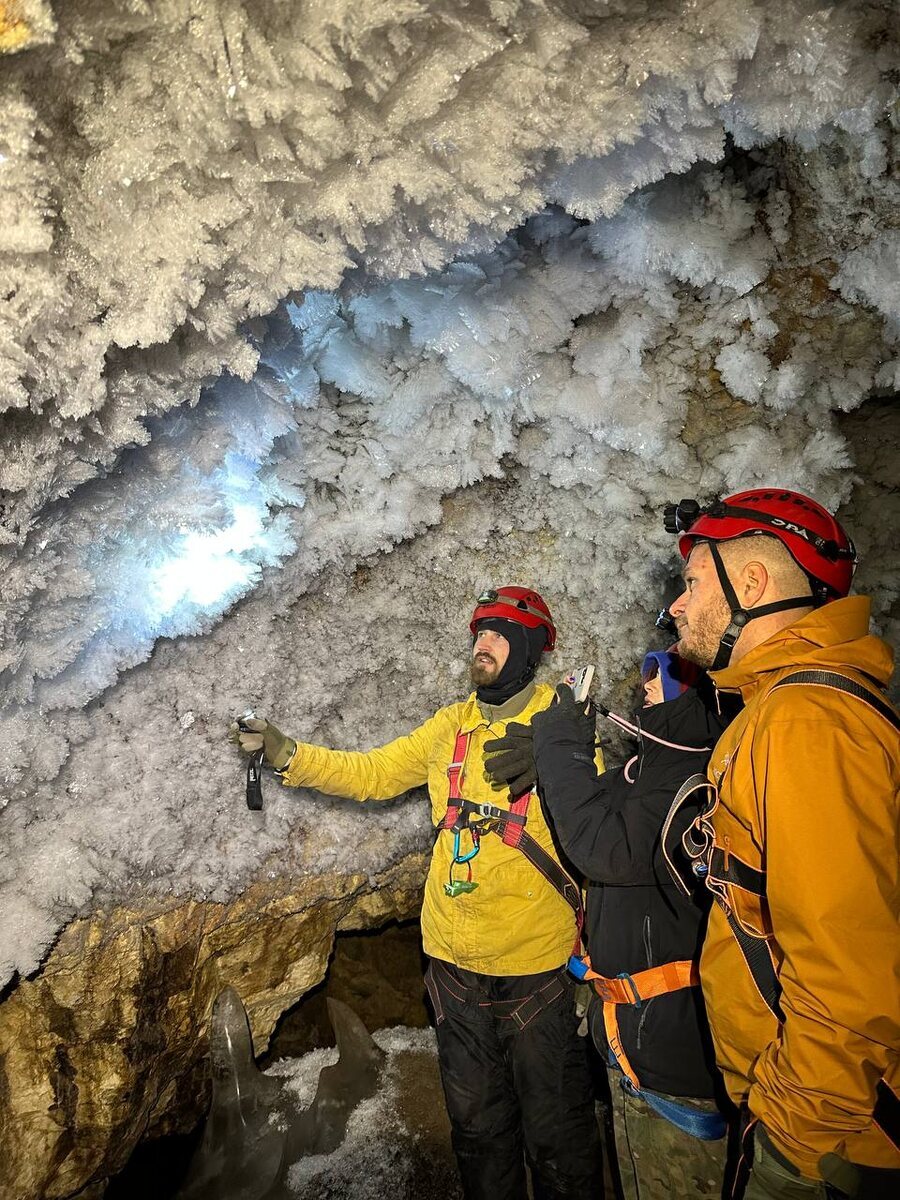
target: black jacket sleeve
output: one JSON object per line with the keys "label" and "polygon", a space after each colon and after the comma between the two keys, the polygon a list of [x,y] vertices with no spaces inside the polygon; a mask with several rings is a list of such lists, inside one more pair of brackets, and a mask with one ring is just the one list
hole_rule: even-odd
{"label": "black jacket sleeve", "polygon": [[[684,754],[654,746],[653,771],[643,770],[633,784],[629,782],[622,767],[598,775],[593,758],[593,738],[586,738],[584,724],[559,711],[557,705],[534,718],[534,745],[539,794],[562,848],[569,860],[591,883],[624,886],[668,882],[668,875],[660,853],[660,831],[678,787],[689,774],[703,767],[703,760],[686,762]],[[677,840],[691,821],[697,810],[686,806],[671,834]]]}

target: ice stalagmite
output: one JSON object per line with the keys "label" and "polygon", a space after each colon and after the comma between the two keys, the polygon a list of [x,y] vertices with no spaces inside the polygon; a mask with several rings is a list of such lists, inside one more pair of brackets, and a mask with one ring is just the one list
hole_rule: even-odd
{"label": "ice stalagmite", "polygon": [[228,986],[218,996],[214,1005],[210,1031],[210,1063],[212,1079],[212,1103],[202,1142],[194,1158],[182,1195],[185,1200],[258,1200],[266,1194],[278,1175],[283,1159],[284,1131],[269,1119],[282,1110],[282,1084],[258,1071],[255,1064],[247,1014],[237,992]]}
{"label": "ice stalagmite", "polygon": [[339,1061],[322,1069],[313,1103],[292,1121],[287,1132],[285,1162],[291,1163],[308,1154],[326,1154],[336,1149],[343,1141],[349,1117],[358,1104],[376,1093],[385,1054],[375,1043],[359,1017],[344,1003],[328,998],[327,1005],[339,1052]]}
{"label": "ice stalagmite", "polygon": [[213,1085],[212,1104],[203,1138],[192,1163],[179,1200],[280,1200],[288,1195],[284,1176],[288,1167],[306,1155],[331,1153],[343,1142],[349,1117],[357,1105],[376,1092],[384,1057],[359,1018],[346,1005],[330,998],[327,1003],[337,1042],[339,1061],[322,1069],[314,1099],[307,1108],[298,1109],[281,1081],[261,1073],[256,1067],[246,1011],[235,989],[227,986],[215,1000],[210,1032],[210,1059]]}

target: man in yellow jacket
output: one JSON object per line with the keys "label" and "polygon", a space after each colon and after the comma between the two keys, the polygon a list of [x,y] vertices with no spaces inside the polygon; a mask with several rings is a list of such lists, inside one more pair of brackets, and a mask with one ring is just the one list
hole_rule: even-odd
{"label": "man in yellow jacket", "polygon": [[429,962],[426,981],[435,1012],[440,1066],[455,1151],[467,1200],[526,1200],[525,1160],[531,1168],[534,1195],[542,1200],[598,1200],[602,1195],[598,1136],[585,1040],[577,1036],[573,982],[564,971],[580,928],[580,890],[562,869],[538,800],[531,793],[535,775],[520,779],[508,795],[492,786],[483,768],[485,744],[504,737],[509,723],[525,725],[554,699],[553,688],[533,681],[542,654],[554,648],[556,632],[548,607],[538,593],[520,586],[489,589],[479,597],[471,620],[473,693],[465,701],[445,707],[411,733],[369,752],[344,752],[292,741],[266,720],[250,719],[238,736],[244,751],[261,749],[288,786],[309,788],[359,801],[388,799],[427,783],[437,833],[422,906],[422,936]]}
{"label": "man in yellow jacket", "polygon": [[718,1060],[732,1098],[747,1111],[753,1157],[745,1200],[900,1196],[900,970],[898,836],[898,721],[881,690],[892,675],[890,647],[869,632],[869,600],[848,594],[856,559],[851,541],[833,516],[811,499],[787,490],[757,488],[701,509],[693,500],[667,510],[667,528],[679,533],[686,588],[669,609],[679,632],[678,653],[710,669],[717,688],[740,693],[745,707],[714,748],[709,767],[712,802],[688,836],[697,874],[705,877],[715,897],[701,960],[701,979]]}

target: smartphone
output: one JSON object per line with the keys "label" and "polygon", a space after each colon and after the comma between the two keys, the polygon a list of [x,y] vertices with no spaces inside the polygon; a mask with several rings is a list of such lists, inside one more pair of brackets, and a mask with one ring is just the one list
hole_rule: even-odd
{"label": "smartphone", "polygon": [[595,674],[595,669],[593,665],[587,665],[567,675],[564,682],[571,687],[576,702],[580,703],[586,700]]}
{"label": "smartphone", "polygon": [[246,720],[255,718],[255,711],[252,709],[247,709],[237,717],[235,719],[238,726],[242,731],[252,732],[246,722]]}

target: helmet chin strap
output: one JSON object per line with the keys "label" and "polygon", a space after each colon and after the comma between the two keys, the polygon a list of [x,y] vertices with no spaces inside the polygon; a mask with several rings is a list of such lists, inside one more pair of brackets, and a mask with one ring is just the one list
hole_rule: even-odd
{"label": "helmet chin strap", "polygon": [[804,608],[815,607],[815,599],[812,595],[781,600],[750,610],[741,607],[724,565],[717,544],[711,540],[707,544],[711,553],[721,588],[731,613],[730,623],[722,635],[716,656],[709,669],[713,671],[721,670],[729,664],[734,647],[744,627],[753,619],[796,608]]}

